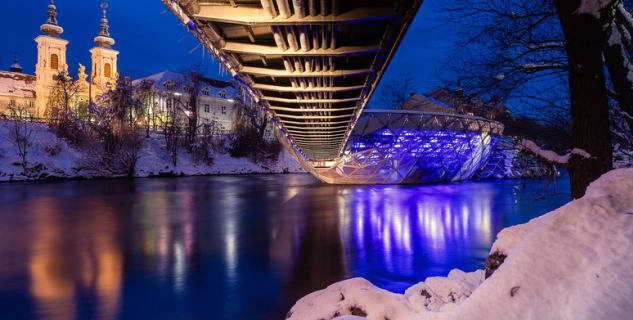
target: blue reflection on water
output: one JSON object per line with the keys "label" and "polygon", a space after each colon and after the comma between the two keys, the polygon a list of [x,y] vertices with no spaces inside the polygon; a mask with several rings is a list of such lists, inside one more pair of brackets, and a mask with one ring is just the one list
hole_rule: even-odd
{"label": "blue reflection on water", "polygon": [[[57,183],[0,185],[0,319],[280,319],[298,298],[342,279],[361,276],[384,288],[401,292],[407,287],[429,276],[444,275],[452,268],[471,270],[481,267],[497,232],[506,226],[524,222],[565,203],[570,194],[539,195],[543,182],[494,181],[428,186],[338,186],[319,184],[310,175],[281,175],[275,176],[208,177],[106,181],[79,181]],[[568,185],[562,182],[563,192],[568,191]]]}

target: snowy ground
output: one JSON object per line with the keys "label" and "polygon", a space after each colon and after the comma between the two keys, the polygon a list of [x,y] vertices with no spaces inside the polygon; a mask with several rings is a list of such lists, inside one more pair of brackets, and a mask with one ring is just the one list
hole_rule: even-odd
{"label": "snowy ground", "polygon": [[[94,176],[82,168],[85,158],[83,153],[71,147],[64,141],[59,139],[43,124],[37,123],[31,124],[32,128],[31,139],[34,143],[28,148],[27,159],[29,171],[25,176],[21,161],[16,151],[16,145],[12,135],[13,124],[9,121],[0,121],[0,181],[18,181],[57,178],[90,178]],[[170,162],[162,147],[162,139],[157,136],[146,141],[137,165],[136,176],[143,177],[162,175],[201,175],[224,174],[275,173],[289,173],[304,172],[298,163],[284,150],[280,153],[278,161],[272,163],[256,164],[246,158],[232,158],[228,154],[220,153],[214,154],[214,163],[209,166],[201,163],[197,164],[192,161],[191,155],[184,151],[180,152],[176,167],[171,166]]]}
{"label": "snowy ground", "polygon": [[619,169],[607,173],[590,185],[585,196],[528,223],[504,229],[499,234],[491,252],[507,255],[505,262],[485,281],[483,269],[469,274],[454,269],[446,278],[432,277],[408,289],[404,295],[392,293],[376,287],[364,279],[356,278],[336,283],[323,290],[312,293],[299,300],[289,313],[289,319],[347,319],[398,320],[457,319],[633,319],[633,280],[630,276],[633,263],[633,169]]}

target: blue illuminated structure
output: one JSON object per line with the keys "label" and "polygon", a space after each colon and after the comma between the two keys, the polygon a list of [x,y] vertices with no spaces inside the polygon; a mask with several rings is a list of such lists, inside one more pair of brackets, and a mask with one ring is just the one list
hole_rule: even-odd
{"label": "blue illuminated structure", "polygon": [[312,166],[307,162],[301,162],[307,170],[324,182],[340,184],[410,184],[457,181],[471,178],[486,163],[503,129],[503,125],[497,122],[482,118],[462,115],[404,110],[365,110],[350,135],[341,157],[332,163],[320,167]]}

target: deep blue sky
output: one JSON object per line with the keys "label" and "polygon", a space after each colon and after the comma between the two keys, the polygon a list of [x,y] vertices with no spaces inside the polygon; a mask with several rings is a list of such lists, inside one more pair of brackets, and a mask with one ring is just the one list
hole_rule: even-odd
{"label": "deep blue sky", "polygon": [[[167,70],[182,71],[190,69],[192,65],[200,64],[208,77],[223,78],[218,71],[218,65],[208,58],[202,59],[202,47],[190,53],[199,43],[166,8],[160,0],[110,0],[108,12],[112,36],[116,41],[114,48],[121,52],[119,56],[119,72],[136,78]],[[442,0],[425,0],[409,31],[387,71],[383,83],[405,71],[414,74],[418,80],[417,91],[424,92],[431,90],[438,84],[436,73],[447,54],[455,34],[454,30],[437,20],[434,14]],[[13,56],[16,51],[24,72],[34,74],[36,59],[36,45],[33,39],[40,34],[39,27],[47,18],[46,11],[49,0],[10,1],[1,0],[0,5],[0,35],[3,40],[0,50],[0,70],[7,70],[13,62]],[[90,66],[90,50],[94,45],[93,38],[98,34],[101,15],[100,0],[56,0],[59,24],[65,29],[62,37],[70,41],[67,54],[70,74],[77,73],[78,63]]]}

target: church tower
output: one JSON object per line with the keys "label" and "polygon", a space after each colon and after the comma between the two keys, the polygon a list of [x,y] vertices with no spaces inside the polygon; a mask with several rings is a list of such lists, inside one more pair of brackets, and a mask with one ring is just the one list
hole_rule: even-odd
{"label": "church tower", "polygon": [[38,53],[36,68],[36,108],[35,113],[38,118],[43,116],[49,101],[49,97],[52,90],[56,83],[56,77],[61,72],[68,73],[68,67],[66,63],[66,47],[69,41],[59,38],[63,32],[63,28],[58,25],[56,7],[53,0],[51,0],[48,9],[48,20],[39,28],[44,34],[34,39],[37,43]]}
{"label": "church tower", "polygon": [[111,49],[115,42],[113,38],[110,37],[108,21],[106,15],[107,3],[102,3],[101,7],[103,10],[103,16],[100,27],[101,29],[100,34],[93,41],[98,45],[90,50],[92,57],[92,63],[91,82],[96,89],[102,93],[115,88],[118,77],[117,66],[117,57],[119,53],[118,51]]}

